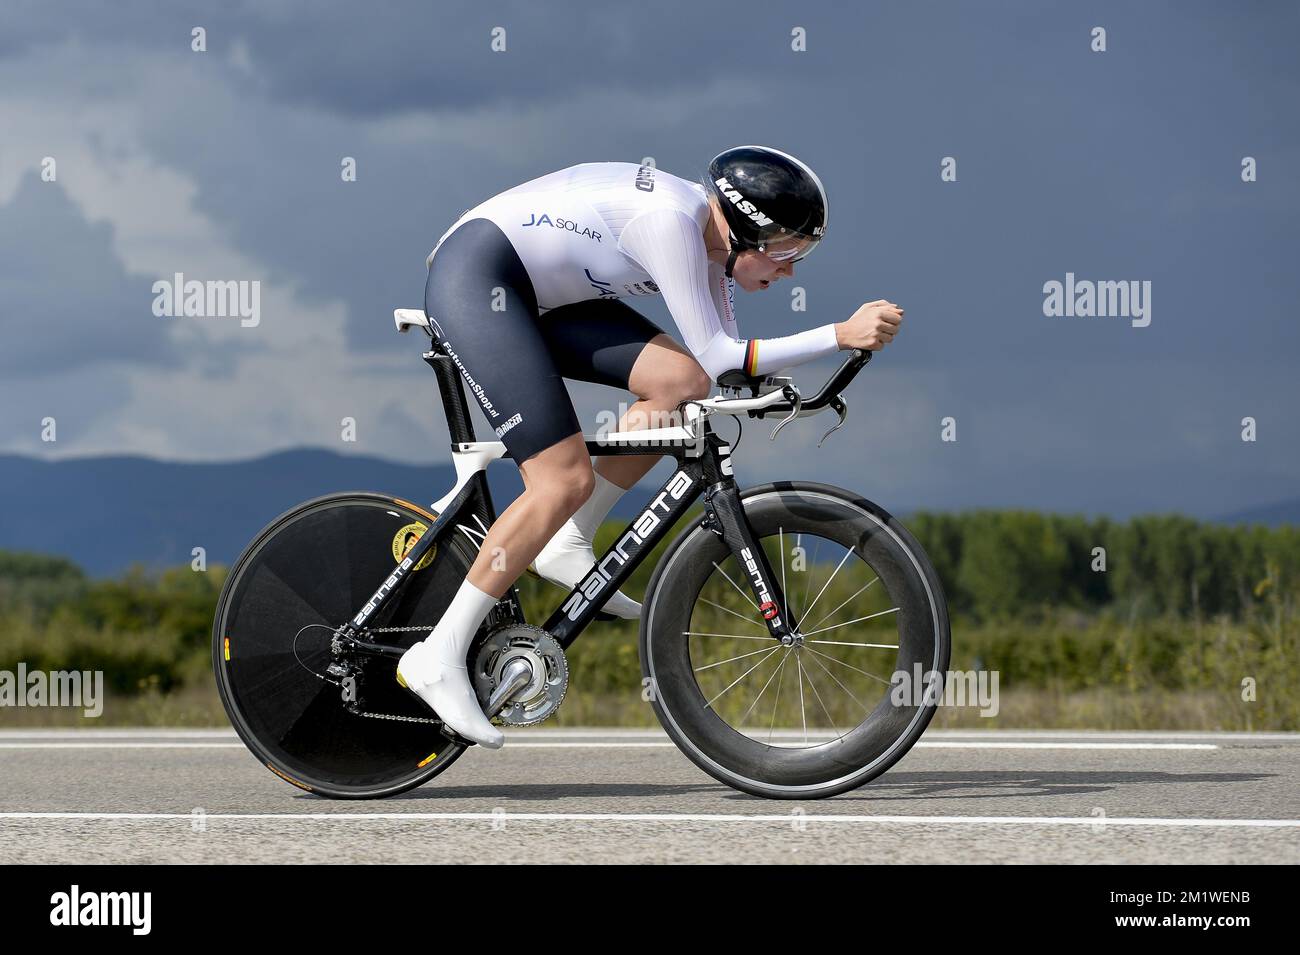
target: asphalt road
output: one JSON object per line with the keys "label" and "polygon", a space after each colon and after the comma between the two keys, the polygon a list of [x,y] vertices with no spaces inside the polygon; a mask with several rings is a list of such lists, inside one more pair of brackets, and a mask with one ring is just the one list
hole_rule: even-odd
{"label": "asphalt road", "polygon": [[307,795],[272,776],[227,730],[0,731],[0,863],[202,862],[207,863],[537,862],[874,863],[1300,863],[1300,734],[1124,734],[931,731],[894,769],[860,790],[828,800],[794,803],[763,800],[734,792],[699,771],[657,731],[535,729],[511,733],[500,752],[473,749],[424,788],[381,802],[334,802]]}

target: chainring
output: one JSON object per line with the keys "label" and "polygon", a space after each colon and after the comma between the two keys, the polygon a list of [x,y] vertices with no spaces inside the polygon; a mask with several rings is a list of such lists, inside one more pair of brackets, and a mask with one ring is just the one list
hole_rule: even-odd
{"label": "chainring", "polygon": [[525,624],[509,624],[492,631],[484,637],[476,652],[472,680],[477,696],[485,705],[499,684],[506,666],[514,660],[523,659],[532,670],[532,679],[521,689],[511,696],[495,718],[506,725],[525,726],[538,724],[553,715],[566,697],[569,675],[567,662],[563,649],[551,634],[542,628]]}

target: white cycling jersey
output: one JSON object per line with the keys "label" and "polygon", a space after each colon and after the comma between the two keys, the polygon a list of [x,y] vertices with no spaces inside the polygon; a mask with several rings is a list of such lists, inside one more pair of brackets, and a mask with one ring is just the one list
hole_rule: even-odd
{"label": "white cycling jersey", "polygon": [[740,368],[752,375],[764,375],[834,353],[839,348],[832,323],[788,336],[764,339],[739,339],[733,309],[734,285],[721,264],[708,260],[702,234],[710,209],[704,187],[649,166],[612,162],[581,164],[546,175],[506,191],[465,212],[439,240],[438,246],[467,219],[490,219],[503,231],[524,264],[542,310],[595,298],[662,294],[685,344],[711,377]]}

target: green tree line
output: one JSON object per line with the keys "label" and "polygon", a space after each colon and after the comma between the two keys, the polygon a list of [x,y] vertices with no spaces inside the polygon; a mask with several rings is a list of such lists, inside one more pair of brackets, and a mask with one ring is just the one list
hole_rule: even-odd
{"label": "green tree line", "polygon": [[[1300,728],[1300,620],[1295,611],[1300,588],[1300,534],[1295,527],[1221,526],[1174,516],[1141,517],[1125,522],[1018,511],[977,511],[957,514],[918,513],[905,521],[937,566],[953,614],[953,668],[998,670],[1008,690],[1147,701],[1162,693],[1178,696],[1160,711],[1050,716],[1041,709],[1020,714],[1028,725],[1054,725],[1052,719],[1073,720],[1072,725],[1159,725]],[[72,561],[58,557],[0,551],[0,668],[102,670],[111,696],[142,701],[122,719],[221,722],[209,663],[212,617],[227,568],[196,572],[186,566],[153,573],[137,568],[111,579],[91,579]],[[635,622],[601,622],[571,648],[572,688],[562,718],[596,723],[649,722],[652,717],[641,699]],[[518,585],[528,619],[540,624],[559,603],[561,591],[527,574]],[[624,590],[639,600],[657,559],[656,553],[639,568]],[[1259,703],[1242,706],[1242,678],[1260,682]],[[597,535],[598,553],[623,529],[611,521]],[[184,713],[161,705],[187,696],[196,702]]]}
{"label": "green tree line", "polygon": [[942,580],[951,611],[978,621],[1031,618],[1040,611],[1116,609],[1144,616],[1212,617],[1222,615],[1238,618],[1273,589],[1295,594],[1300,583],[1300,530],[1295,527],[1229,526],[1201,522],[1182,516],[1141,516],[1125,522],[1022,511],[977,511],[954,514],[917,513],[905,522],[928,553]]}

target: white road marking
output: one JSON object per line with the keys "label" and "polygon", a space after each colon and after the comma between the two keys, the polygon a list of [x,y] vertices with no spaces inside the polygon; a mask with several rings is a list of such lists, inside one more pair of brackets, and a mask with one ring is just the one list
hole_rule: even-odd
{"label": "white road marking", "polygon": [[[1166,750],[1218,750],[1218,745],[1201,743],[1153,743],[1025,742],[1019,741],[993,742],[923,741],[914,744],[914,748],[1034,749],[1133,750],[1161,749]],[[647,747],[676,748],[674,743],[586,742],[579,741],[565,742],[511,742],[507,744],[512,749],[529,748],[630,748]],[[773,744],[788,748],[795,748],[800,744],[781,740]],[[834,737],[812,738],[809,743],[813,745],[831,741]]]}
{"label": "white road marking", "polygon": [[0,729],[0,739],[58,739],[64,737],[79,739],[238,739],[233,729]]}
{"label": "white road marking", "polygon": [[208,820],[353,821],[432,821],[443,822],[504,820],[554,822],[677,822],[772,823],[811,822],[870,824],[1054,826],[1073,826],[1281,828],[1300,828],[1300,819],[1280,819],[1101,817],[842,815],[790,813],[784,814],[597,813],[532,813],[524,812],[400,813],[125,813],[103,812],[0,812],[0,821],[45,820],[132,821],[194,820],[198,815]]}
{"label": "white road marking", "polygon": [[[1300,732],[1253,732],[1147,731],[993,729],[928,729],[923,736],[927,740],[1031,739],[1108,740],[1211,740],[1244,742],[1263,741],[1300,743]],[[634,737],[663,739],[667,737],[663,731],[651,728],[630,729],[608,728],[568,728],[550,727],[507,732],[521,737],[588,738],[612,739]],[[802,738],[803,729],[772,730],[773,737]],[[809,727],[809,732],[821,732],[821,727]],[[761,733],[766,734],[769,730],[763,726]]]}
{"label": "white road marking", "polygon": [[0,749],[185,749],[189,748],[200,749],[244,749],[244,743],[206,742],[53,742],[0,742]]}
{"label": "white road marking", "polygon": [[1074,749],[1097,750],[1148,750],[1152,749],[1173,750],[1216,750],[1221,748],[1214,744],[1202,743],[1154,743],[1094,742],[1053,742],[1019,741],[996,742],[974,741],[969,742],[951,741],[927,741],[923,740],[915,744],[913,748],[964,748],[987,749]]}
{"label": "white road marking", "polygon": [[[1218,745],[1202,743],[1146,743],[995,741],[923,741],[914,744],[914,748],[1086,750],[1218,750]],[[66,749],[244,749],[243,743],[178,741],[154,742],[81,741],[12,742],[2,741],[0,749],[27,750]],[[508,748],[512,750],[538,748],[578,749],[597,748],[627,749],[632,748],[677,748],[673,742],[611,742],[587,741],[543,742],[509,741]],[[799,744],[781,741],[774,744],[794,749]],[[815,745],[820,741],[815,738],[810,742]],[[819,742],[831,741],[828,737]]]}
{"label": "white road marking", "polygon": [[[958,730],[928,729],[923,739],[936,741],[989,739],[1066,740],[1209,740],[1245,742],[1262,741],[1300,743],[1300,733],[1258,732],[1141,731],[996,729],[982,730]],[[105,739],[238,739],[231,728],[94,728],[66,727],[60,728],[0,729],[0,740]],[[604,728],[547,727],[508,731],[511,737],[549,739],[604,739],[613,740],[633,738],[666,740],[666,733],[656,728]],[[803,735],[802,729],[784,729],[771,732],[774,737],[799,738]]]}

